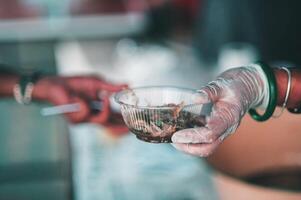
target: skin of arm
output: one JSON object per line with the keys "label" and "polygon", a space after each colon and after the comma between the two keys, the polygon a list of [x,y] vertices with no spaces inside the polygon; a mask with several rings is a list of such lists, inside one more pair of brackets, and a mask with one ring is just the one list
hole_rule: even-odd
{"label": "skin of arm", "polygon": [[[72,113],[65,114],[65,116],[70,122],[75,123],[90,122],[104,125],[105,126],[110,129],[113,135],[121,135],[129,131],[123,122],[121,115],[118,113],[113,113],[110,108],[109,97],[113,93],[121,90],[127,86],[123,84],[118,85],[110,83],[96,76],[75,76],[71,77],[51,76],[46,76],[41,78],[34,84],[34,88],[32,94],[33,101],[42,101],[50,103],[54,105],[58,105],[74,103],[78,103],[80,106],[80,111]],[[0,98],[8,98],[14,96],[13,91],[14,86],[19,82],[19,77],[17,74],[4,72],[0,73]],[[89,106],[89,101],[102,101],[102,111],[98,113],[93,113]]]}
{"label": "skin of arm", "polygon": [[[291,85],[290,92],[287,104],[287,108],[299,108],[301,105],[301,70],[295,69],[291,69],[292,79]],[[274,71],[276,78],[277,85],[278,91],[277,106],[282,106],[284,102],[287,88],[288,80],[288,73],[283,70],[279,69],[275,69]]]}
{"label": "skin of arm", "polygon": [[0,98],[5,97],[12,97],[13,95],[13,88],[17,83],[19,79],[20,78],[16,75],[10,74],[0,74]]}

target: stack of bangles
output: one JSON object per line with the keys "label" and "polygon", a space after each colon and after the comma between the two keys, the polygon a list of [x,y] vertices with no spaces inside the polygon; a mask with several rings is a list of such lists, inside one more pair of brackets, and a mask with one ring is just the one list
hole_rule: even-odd
{"label": "stack of bangles", "polygon": [[[274,73],[272,69],[266,64],[262,62],[257,62],[256,64],[261,67],[268,81],[269,93],[269,99],[267,107],[265,113],[261,115],[257,113],[258,112],[254,109],[250,109],[249,112],[250,116],[257,121],[265,121],[272,117],[276,118],[280,116],[283,112],[286,107],[290,93],[291,88],[292,80],[291,72],[286,68],[285,67],[281,67],[280,69],[286,71],[288,78],[287,88],[286,90],[284,102],[282,106],[281,110],[279,114],[273,116],[273,114],[277,105],[277,100],[278,94],[276,78]],[[294,112],[295,111],[289,110],[290,112]]]}

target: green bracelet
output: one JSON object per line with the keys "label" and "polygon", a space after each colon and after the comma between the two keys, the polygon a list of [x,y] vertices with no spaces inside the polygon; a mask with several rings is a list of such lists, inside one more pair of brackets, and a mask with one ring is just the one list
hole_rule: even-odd
{"label": "green bracelet", "polygon": [[264,72],[266,76],[268,81],[269,93],[269,98],[268,105],[264,114],[262,115],[258,114],[256,110],[255,109],[251,109],[250,108],[249,113],[253,119],[260,122],[268,120],[273,114],[277,104],[277,96],[278,96],[277,92],[277,88],[276,79],[273,70],[266,64],[262,62],[258,62],[255,64],[257,64],[261,67]]}

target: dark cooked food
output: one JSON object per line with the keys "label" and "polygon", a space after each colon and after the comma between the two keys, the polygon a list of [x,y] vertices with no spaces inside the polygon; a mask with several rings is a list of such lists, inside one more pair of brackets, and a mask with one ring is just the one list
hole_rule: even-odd
{"label": "dark cooked food", "polygon": [[143,119],[148,119],[146,112],[143,110],[138,111],[138,115],[142,117],[134,122],[135,126],[131,127],[130,129],[135,135],[136,133],[137,138],[148,142],[155,143],[171,143],[171,138],[173,134],[177,131],[184,129],[204,126],[205,122],[205,116],[201,116],[184,110],[182,110],[184,104],[175,105],[169,104],[166,106],[174,106],[174,109],[164,109],[163,107],[161,111],[150,120],[140,120]]}

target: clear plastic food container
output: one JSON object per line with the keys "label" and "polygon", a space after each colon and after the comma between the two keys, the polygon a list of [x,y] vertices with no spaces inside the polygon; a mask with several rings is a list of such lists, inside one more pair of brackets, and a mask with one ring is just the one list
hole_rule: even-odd
{"label": "clear plastic food container", "polygon": [[197,103],[202,95],[196,90],[175,87],[161,86],[156,86],[154,87],[143,87],[123,90],[115,95],[115,99],[121,106],[121,112],[124,120],[129,129],[137,136],[137,138],[148,142],[157,143],[170,143],[172,135],[177,131],[184,129],[204,126],[206,123],[206,116],[210,114],[212,103],[205,104]]}

